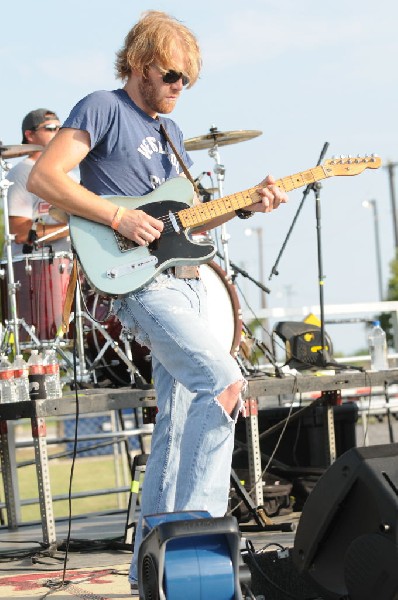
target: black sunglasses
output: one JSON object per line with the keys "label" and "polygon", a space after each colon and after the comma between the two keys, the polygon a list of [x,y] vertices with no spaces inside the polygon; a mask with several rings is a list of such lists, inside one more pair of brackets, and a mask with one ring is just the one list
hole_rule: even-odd
{"label": "black sunglasses", "polygon": [[176,83],[180,78],[184,87],[189,84],[190,80],[188,76],[181,72],[178,72],[174,70],[170,70],[166,71],[159,66],[155,65],[158,70],[162,73],[162,79],[164,83],[168,84],[172,84]]}
{"label": "black sunglasses", "polygon": [[182,81],[182,83],[184,87],[189,84],[189,77],[182,73],[183,72],[179,72],[172,70],[170,70],[165,73],[162,77],[163,82],[167,84],[171,84],[176,83],[180,78]]}

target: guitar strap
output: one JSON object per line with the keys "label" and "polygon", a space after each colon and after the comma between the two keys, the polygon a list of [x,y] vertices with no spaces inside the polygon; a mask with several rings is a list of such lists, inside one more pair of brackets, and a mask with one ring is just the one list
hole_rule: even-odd
{"label": "guitar strap", "polygon": [[[184,173],[188,180],[192,183],[194,190],[195,194],[199,197],[199,191],[197,186],[185,164],[166,131],[166,129],[162,123],[160,123],[160,130],[163,135],[170,146],[178,161]],[[173,268],[174,274],[176,278],[187,279],[198,279],[200,276],[199,268],[197,266],[187,265],[178,265]]]}
{"label": "guitar strap", "polygon": [[187,178],[192,184],[194,188],[195,193],[199,196],[199,191],[196,184],[191,175],[185,164],[170,138],[163,124],[160,122],[160,130],[163,135],[170,146],[178,161],[184,173]]}

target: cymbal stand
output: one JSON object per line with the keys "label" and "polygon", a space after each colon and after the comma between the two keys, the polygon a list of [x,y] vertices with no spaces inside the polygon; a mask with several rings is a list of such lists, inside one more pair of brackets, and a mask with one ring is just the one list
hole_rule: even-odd
{"label": "cymbal stand", "polygon": [[[77,377],[80,382],[88,382],[91,372],[93,375],[94,383],[96,383],[95,371],[101,363],[102,358],[109,347],[114,351],[121,360],[125,363],[130,376],[130,380],[132,384],[136,381],[140,381],[141,377],[138,370],[131,360],[131,350],[126,342],[126,353],[120,348],[118,342],[111,337],[104,326],[99,322],[86,310],[82,310],[82,301],[83,293],[78,279],[75,292],[75,314],[71,314],[70,319],[74,321],[75,325],[76,344],[78,361],[77,368]],[[98,353],[94,361],[89,363],[85,353],[84,334],[84,323],[90,322],[91,326],[99,331],[106,341],[102,348],[98,349]],[[69,229],[68,224],[55,232],[46,235],[36,240],[35,245],[38,246],[43,242],[60,233]],[[53,347],[62,355],[70,367],[72,363],[58,347],[62,336],[58,336],[54,341]]]}
{"label": "cymbal stand", "polygon": [[16,295],[16,291],[20,284],[15,282],[11,245],[16,236],[10,234],[8,204],[8,189],[13,183],[6,179],[5,174],[9,169],[7,163],[2,159],[0,154],[0,197],[2,201],[4,226],[4,235],[6,250],[6,255],[7,273],[0,272],[0,276],[7,278],[8,303],[9,311],[11,318],[7,321],[7,325],[2,332],[2,336],[0,340],[0,349],[4,350],[3,346],[6,341],[8,332],[12,331],[14,340],[15,355],[20,354],[20,349],[19,326],[22,325],[35,343],[40,344],[40,343],[33,330],[23,319],[18,319],[17,312]]}
{"label": "cymbal stand", "polygon": [[82,291],[78,284],[79,291],[76,290],[76,313],[75,318],[76,328],[79,336],[80,358],[81,364],[84,364],[83,321],[90,322],[91,327],[99,331],[105,340],[103,347],[96,347],[98,353],[93,362],[88,365],[88,372],[92,372],[95,379],[95,370],[102,367],[101,362],[109,346],[126,366],[130,377],[131,386],[135,383],[141,387],[145,387],[143,380],[139,371],[132,361],[132,356],[131,349],[127,341],[125,343],[125,351],[122,350],[118,342],[114,340],[105,327],[98,321],[87,311],[81,311],[81,299]]}
{"label": "cymbal stand", "polygon": [[[208,151],[209,156],[216,162],[215,166],[213,170],[217,177],[217,183],[219,198],[223,198],[223,183],[225,179],[225,166],[220,161],[220,156],[217,143],[215,143]],[[221,224],[221,241],[223,249],[224,263],[224,269],[228,278],[231,279],[233,273],[232,272],[229,256],[228,242],[230,237],[227,231],[226,224]],[[210,131],[218,129],[213,126]]]}
{"label": "cymbal stand", "polygon": [[[93,374],[93,378],[95,385],[97,383],[95,371],[103,366],[101,362],[109,346],[115,353],[125,364],[130,377],[131,386],[135,383],[141,387],[144,387],[144,383],[140,373],[132,361],[132,356],[131,349],[127,342],[125,344],[125,352],[121,349],[117,341],[114,340],[105,327],[90,314],[88,310],[82,310],[82,301],[83,293],[79,281],[78,281],[75,292],[75,313],[71,313],[70,320],[74,322],[75,326],[77,354],[78,358],[77,371],[77,378],[79,382],[88,382],[90,375]],[[94,360],[90,362],[86,356],[84,340],[85,323],[100,332],[105,341],[102,347],[96,347],[98,353]],[[70,367],[70,361],[67,361]]]}

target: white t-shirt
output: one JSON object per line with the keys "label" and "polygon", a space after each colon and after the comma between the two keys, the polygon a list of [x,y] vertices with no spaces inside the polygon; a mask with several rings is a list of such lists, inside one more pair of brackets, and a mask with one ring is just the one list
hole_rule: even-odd
{"label": "white t-shirt", "polygon": [[[35,163],[31,158],[27,158],[17,163],[7,174],[7,179],[14,183],[9,186],[7,195],[9,216],[25,217],[33,222],[39,219],[41,223],[51,225],[58,224],[61,229],[66,224],[60,223],[49,215],[50,204],[32,193],[28,192],[26,188],[29,175]],[[55,241],[50,238],[45,243],[50,244],[53,252],[70,251],[70,237],[64,238]],[[22,250],[23,244],[18,244],[13,241],[11,248],[13,255],[22,254]],[[38,251],[42,252],[42,248]],[[49,247],[44,250],[49,250]]]}

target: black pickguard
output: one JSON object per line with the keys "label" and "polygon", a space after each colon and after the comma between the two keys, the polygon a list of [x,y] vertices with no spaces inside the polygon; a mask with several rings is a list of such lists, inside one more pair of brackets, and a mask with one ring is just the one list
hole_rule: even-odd
{"label": "black pickguard", "polygon": [[[183,264],[186,258],[188,264],[199,264],[209,259],[214,255],[215,251],[213,244],[205,243],[196,243],[192,241],[186,231],[182,227],[178,217],[178,212],[184,209],[192,207],[187,204],[171,200],[150,203],[136,208],[138,210],[142,210],[156,219],[161,219],[164,223],[164,229],[159,239],[155,241],[148,246],[150,253],[158,259],[157,269],[162,265],[170,266],[176,264]],[[138,245],[134,242],[129,240],[117,232],[115,232],[115,237],[121,252],[127,252]],[[181,231],[176,231],[169,214],[170,212],[174,214],[175,218]]]}

